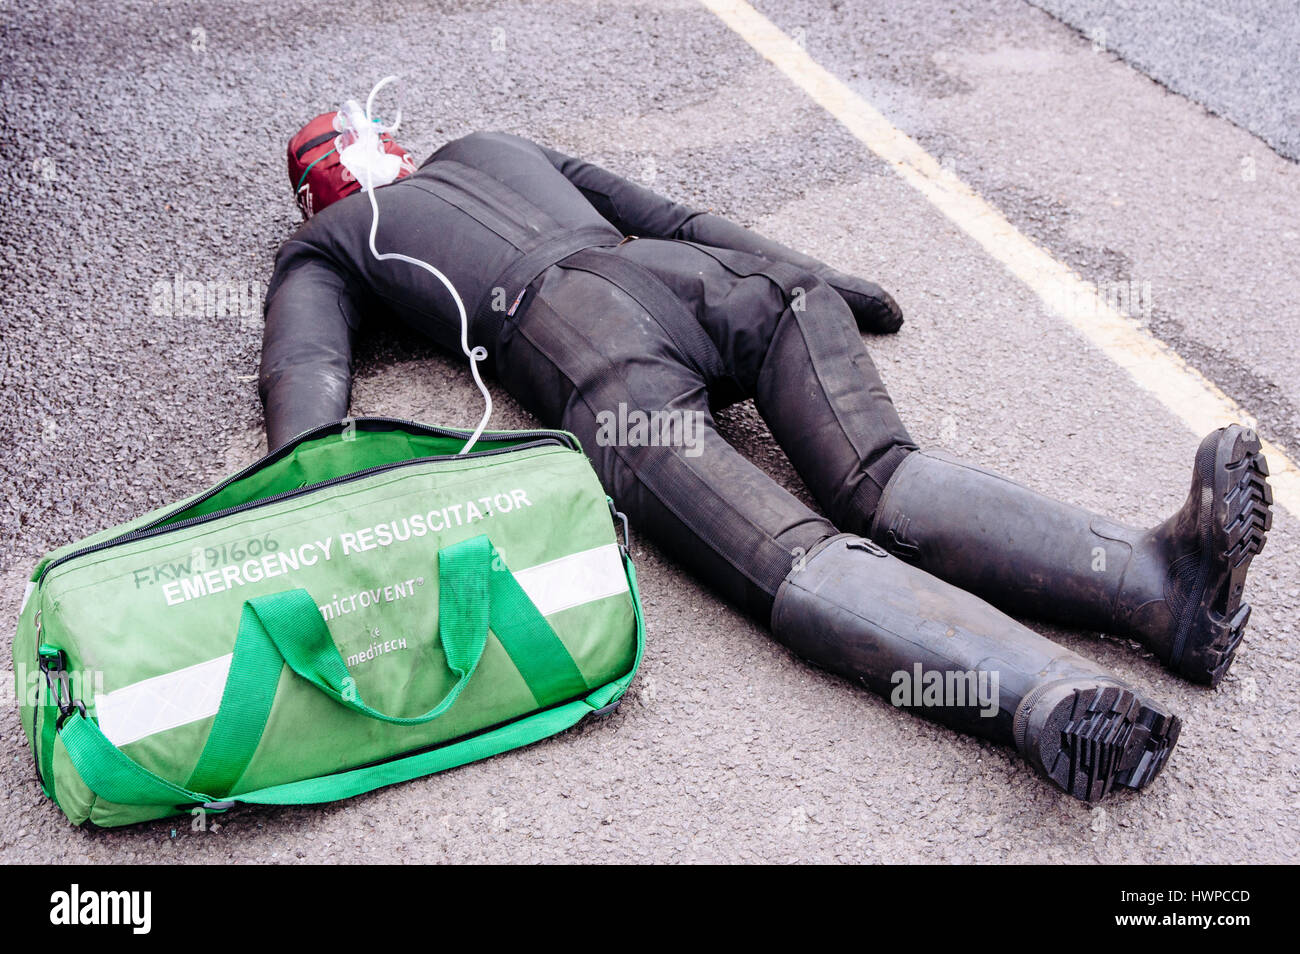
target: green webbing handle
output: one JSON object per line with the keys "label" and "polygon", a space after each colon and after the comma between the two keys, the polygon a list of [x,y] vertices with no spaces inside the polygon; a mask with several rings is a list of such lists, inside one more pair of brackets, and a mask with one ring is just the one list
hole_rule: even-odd
{"label": "green webbing handle", "polygon": [[[306,590],[298,589],[248,601],[279,654],[293,671],[342,705],[377,720],[405,727],[427,723],[447,712],[464,689],[483,655],[490,626],[540,706],[581,694],[589,687],[566,647],[518,583],[486,535],[478,535],[439,551],[439,634],[448,667],[460,678],[441,701],[422,715],[401,717],[384,714],[364,703],[316,605]],[[247,694],[232,691],[240,648],[238,641],[221,707],[232,694],[232,708],[246,709]]]}
{"label": "green webbing handle", "polygon": [[[444,697],[428,711],[414,716],[390,716],[370,706],[361,699],[355,683],[312,596],[304,589],[294,589],[247,601],[287,666],[335,701],[359,713],[390,724],[408,726],[428,723],[448,711],[471,679],[487,644],[491,603],[489,581],[495,551],[486,536],[479,536],[445,549],[439,555],[439,632],[448,667],[459,678]],[[226,686],[236,681],[233,669]]]}
{"label": "green webbing handle", "polygon": [[[365,704],[311,594],[300,588],[246,600],[220,705],[202,752],[186,784],[187,789],[225,794],[234,788],[256,752],[272,708],[284,665],[340,704],[365,716],[396,725],[420,725],[441,716],[451,707],[471,679],[487,642],[494,592],[502,589],[506,581],[492,581],[491,576],[513,576],[492,569],[503,564],[487,537],[480,535],[445,548],[439,552],[439,636],[448,666],[459,679],[439,703],[421,715],[401,717],[387,715]],[[541,617],[537,619],[546,632],[536,638],[558,640]]]}

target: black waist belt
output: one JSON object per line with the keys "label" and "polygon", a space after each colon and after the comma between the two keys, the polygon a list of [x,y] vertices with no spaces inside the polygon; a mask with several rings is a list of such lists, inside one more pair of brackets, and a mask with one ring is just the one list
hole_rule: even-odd
{"label": "black waist belt", "polygon": [[[546,269],[557,262],[577,252],[597,246],[615,246],[623,238],[606,226],[588,226],[543,241],[514,262],[486,289],[471,315],[471,324],[477,343],[489,345],[490,352],[498,339],[507,314],[524,290]],[[504,295],[498,295],[498,289],[504,290]]]}
{"label": "black waist belt", "polygon": [[639,303],[661,326],[707,383],[712,383],[727,376],[723,361],[717,348],[693,313],[670,288],[642,266],[607,251],[590,248],[563,259],[563,267],[586,271],[606,279]]}

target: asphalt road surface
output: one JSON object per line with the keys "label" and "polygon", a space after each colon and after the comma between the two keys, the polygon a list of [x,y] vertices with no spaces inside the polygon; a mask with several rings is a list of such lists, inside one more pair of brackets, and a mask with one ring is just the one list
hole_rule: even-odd
{"label": "asphalt road surface", "polygon": [[[5,225],[0,247],[0,388],[9,425],[0,470],[0,619],[16,619],[25,577],[44,551],[188,494],[258,456],[264,449],[256,390],[261,294],[275,250],[297,225],[282,158],[285,140],[302,122],[395,71],[405,78],[403,145],[421,157],[449,138],[487,127],[514,131],[610,166],[674,197],[712,209],[892,289],[909,318],[900,335],[867,341],[915,438],[994,467],[1031,486],[1135,524],[1155,524],[1183,500],[1199,435],[1064,321],[719,19],[695,1],[644,3],[87,3],[0,3],[0,193]],[[77,831],[40,795],[11,694],[0,717],[0,862],[689,861],[1256,862],[1300,860],[1299,540],[1295,515],[1281,508],[1247,590],[1256,613],[1232,673],[1217,692],[1186,686],[1127,641],[1037,627],[1168,700],[1187,726],[1169,767],[1153,788],[1086,806],[1042,783],[1016,755],[900,713],[882,700],[801,664],[642,540],[635,545],[650,631],[646,660],[628,701],[611,716],[522,751],[338,804],[310,809],[238,809],[197,833],[183,819],[110,832]],[[1044,4],[1069,22],[1022,2],[904,0],[886,5],[765,0],[754,6],[1042,246],[1103,289],[1132,291],[1136,319],[1251,413],[1267,438],[1300,452],[1299,324],[1300,169],[1276,149],[1296,154],[1296,97],[1274,84],[1251,106],[1251,84],[1298,26],[1261,11],[1268,45],[1244,43],[1226,79],[1213,45],[1170,52],[1143,18],[1115,19],[1103,44],[1062,4]],[[460,365],[410,337],[379,326],[364,342],[352,410],[467,426],[478,397]],[[727,413],[728,437],[797,493],[805,493],[751,408]],[[159,289],[177,278],[233,285],[234,314],[184,314],[162,307]],[[498,392],[497,427],[528,426],[529,418]]]}
{"label": "asphalt road surface", "polygon": [[1138,0],[1033,0],[1039,6],[1081,31],[1097,48],[1112,50],[1160,83],[1248,129],[1288,158],[1300,159],[1300,73],[1296,68],[1300,44],[1300,6],[1294,0],[1273,3],[1268,0],[1235,0],[1231,3],[1196,0],[1157,2]]}

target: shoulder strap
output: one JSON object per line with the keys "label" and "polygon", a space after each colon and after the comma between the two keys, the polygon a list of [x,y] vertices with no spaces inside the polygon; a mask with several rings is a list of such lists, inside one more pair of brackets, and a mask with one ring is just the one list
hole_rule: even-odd
{"label": "shoulder strap", "polygon": [[727,373],[720,353],[692,311],[669,287],[647,269],[608,250],[592,248],[581,251],[565,259],[562,267],[587,271],[609,281],[635,300],[647,311],[672,339],[682,354],[709,385],[726,377]]}
{"label": "shoulder strap", "polygon": [[475,332],[475,344],[485,345],[492,354],[508,314],[505,310],[493,307],[496,290],[503,289],[506,309],[510,309],[527,287],[547,268],[579,251],[599,246],[615,246],[623,237],[610,225],[598,225],[575,229],[556,236],[545,238],[515,261],[495,281],[490,282],[471,314],[471,327]]}

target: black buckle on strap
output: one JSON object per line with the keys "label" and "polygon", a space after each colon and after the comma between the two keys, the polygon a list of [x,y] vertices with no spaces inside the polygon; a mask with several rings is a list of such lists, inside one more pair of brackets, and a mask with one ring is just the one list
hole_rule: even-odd
{"label": "black buckle on strap", "polygon": [[86,714],[85,703],[73,697],[70,677],[66,665],[66,657],[62,650],[43,646],[39,651],[39,669],[45,676],[50,695],[60,714],[55,724],[57,729],[61,729],[73,712],[79,712],[84,718]]}
{"label": "black buckle on strap", "polygon": [[630,536],[629,523],[626,516],[620,511],[616,509],[612,498],[607,497],[607,501],[612,517],[616,524],[621,524],[622,530],[622,542],[620,546],[624,555],[630,554]]}

